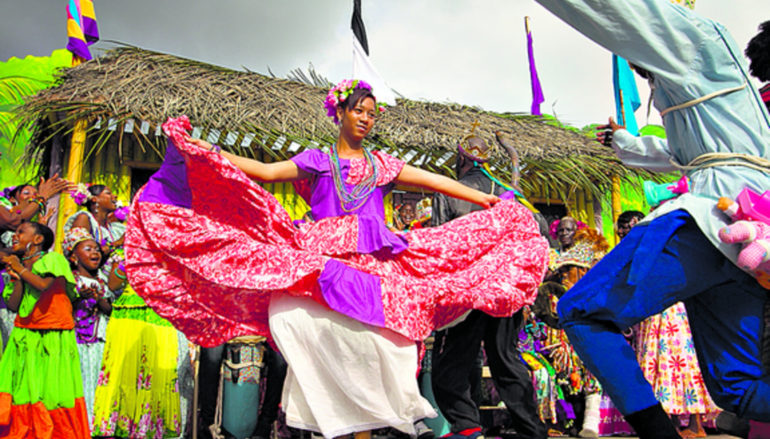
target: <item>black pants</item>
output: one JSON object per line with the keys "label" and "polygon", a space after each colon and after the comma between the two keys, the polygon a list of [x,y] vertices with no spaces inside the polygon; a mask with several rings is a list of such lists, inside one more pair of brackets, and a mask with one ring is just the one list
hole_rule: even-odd
{"label": "black pants", "polygon": [[528,368],[521,360],[517,345],[518,333],[523,319],[521,311],[508,318],[494,318],[480,311],[473,310],[463,322],[445,331],[442,340],[436,340],[433,356],[433,390],[440,410],[450,423],[452,432],[457,433],[467,429],[480,427],[480,417],[478,408],[471,397],[470,371],[473,367],[483,341],[490,369],[495,385],[513,420],[513,427],[517,433],[526,437],[538,438],[547,438],[546,428],[539,418],[534,399],[534,391]]}
{"label": "black pants", "polygon": [[[209,426],[214,423],[220,368],[223,358],[225,345],[221,345],[211,348],[200,348],[199,383],[199,392],[200,422],[199,431],[203,434],[203,438],[210,438]],[[258,406],[254,409],[259,412],[259,419],[252,436],[269,437],[273,423],[277,418],[278,410],[287,369],[287,365],[281,354],[266,345],[264,360],[267,376],[264,397],[260,412]]]}

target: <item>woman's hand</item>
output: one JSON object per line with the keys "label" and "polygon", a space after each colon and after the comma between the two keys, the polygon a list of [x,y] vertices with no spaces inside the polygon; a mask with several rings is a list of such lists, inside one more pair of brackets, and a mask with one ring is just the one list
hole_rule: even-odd
{"label": "woman's hand", "polygon": [[57,212],[57,208],[56,207],[52,207],[47,210],[46,214],[40,217],[38,221],[38,222],[42,224],[47,225],[50,220],[55,213]]}
{"label": "woman's hand", "polygon": [[41,178],[41,181],[38,187],[38,194],[47,201],[51,197],[56,194],[66,190],[73,190],[77,185],[59,177],[58,173],[47,180]]}
{"label": "woman's hand", "polygon": [[120,262],[115,262],[111,267],[107,286],[110,290],[114,291],[119,289],[123,287],[127,282],[125,271],[123,269]]}
{"label": "woman's hand", "polygon": [[477,203],[485,208],[489,208],[493,206],[499,202],[500,198],[495,195],[482,193],[482,195],[481,200]]}
{"label": "woman's hand", "polygon": [[208,151],[212,150],[213,146],[212,144],[204,140],[200,139],[193,138],[188,136],[185,136],[184,140],[189,143],[197,146]]}
{"label": "woman's hand", "polygon": [[25,269],[18,257],[18,256],[12,254],[3,256],[0,260],[11,270],[18,274]]}
{"label": "woman's hand", "polygon": [[408,165],[404,165],[396,180],[400,184],[425,188],[453,197],[457,198],[488,208],[500,201],[497,196],[485,193],[469,187],[457,181],[444,176],[420,169],[407,164]]}
{"label": "woman's hand", "polygon": [[403,230],[405,226],[402,221],[401,221],[399,212],[396,210],[393,215],[393,225],[396,230],[401,231]]}
{"label": "woman's hand", "polygon": [[100,296],[99,289],[93,286],[87,286],[89,287],[85,287],[79,291],[81,297],[84,298],[99,298]]}

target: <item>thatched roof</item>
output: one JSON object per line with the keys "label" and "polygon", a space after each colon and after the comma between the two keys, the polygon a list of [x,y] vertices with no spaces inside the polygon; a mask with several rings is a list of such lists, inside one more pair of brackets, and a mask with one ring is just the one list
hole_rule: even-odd
{"label": "thatched roof", "polygon": [[[45,164],[55,136],[71,133],[76,119],[101,120],[88,133],[92,149],[121,146],[124,136],[131,136],[144,147],[162,150],[164,141],[154,136],[156,127],[169,117],[187,114],[194,125],[200,127],[202,135],[218,138],[218,143],[240,155],[255,156],[259,150],[276,159],[286,159],[303,148],[335,142],[338,130],[326,115],[322,104],[327,90],[297,82],[269,77],[251,72],[235,71],[160,53],[123,46],[93,60],[63,71],[57,85],[41,92],[19,109],[21,120],[31,125],[37,140],[26,151],[27,158]],[[523,191],[564,196],[570,190],[581,188],[598,195],[609,186],[611,175],[626,177],[639,174],[622,166],[613,153],[584,134],[563,128],[529,115],[498,114],[463,105],[422,102],[402,99],[380,117],[369,140],[373,144],[418,166],[451,175],[458,140],[467,135],[475,120],[480,124],[475,132],[493,143],[494,131],[501,130],[512,135],[521,160]],[[501,175],[508,176],[508,160],[501,148],[494,163]],[[116,131],[122,134],[117,142],[106,142]],[[128,121],[135,126],[127,135],[122,128]]]}

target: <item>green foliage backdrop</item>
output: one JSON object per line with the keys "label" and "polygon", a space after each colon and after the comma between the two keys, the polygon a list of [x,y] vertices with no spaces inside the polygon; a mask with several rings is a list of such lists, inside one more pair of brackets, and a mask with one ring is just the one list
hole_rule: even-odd
{"label": "green foliage backdrop", "polygon": [[56,73],[59,68],[71,66],[71,52],[60,48],[47,57],[28,56],[22,59],[13,57],[6,61],[0,63],[0,188],[25,182],[32,180],[36,176],[37,167],[33,165],[24,166],[20,159],[30,139],[30,133],[25,130],[19,132],[15,117],[14,109],[19,105],[23,104],[26,97],[36,94],[40,90],[53,85]]}

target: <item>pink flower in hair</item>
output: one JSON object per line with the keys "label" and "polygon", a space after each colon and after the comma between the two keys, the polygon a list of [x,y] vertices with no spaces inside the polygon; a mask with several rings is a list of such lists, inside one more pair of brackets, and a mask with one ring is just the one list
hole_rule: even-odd
{"label": "pink flower in hair", "polygon": [[128,216],[129,212],[129,207],[124,205],[123,204],[119,199],[116,203],[116,209],[114,212],[115,218],[122,222],[125,222]]}
{"label": "pink flower in hair", "polygon": [[70,191],[70,195],[75,203],[80,206],[84,205],[91,195],[88,189],[92,184],[79,183],[76,188]]}
{"label": "pink flower in hair", "polygon": [[327,110],[327,116],[332,117],[335,124],[339,126],[340,122],[337,116],[337,108],[351,95],[353,91],[360,88],[361,89],[372,91],[372,86],[363,80],[349,79],[345,79],[330,89],[324,101],[324,106]]}

